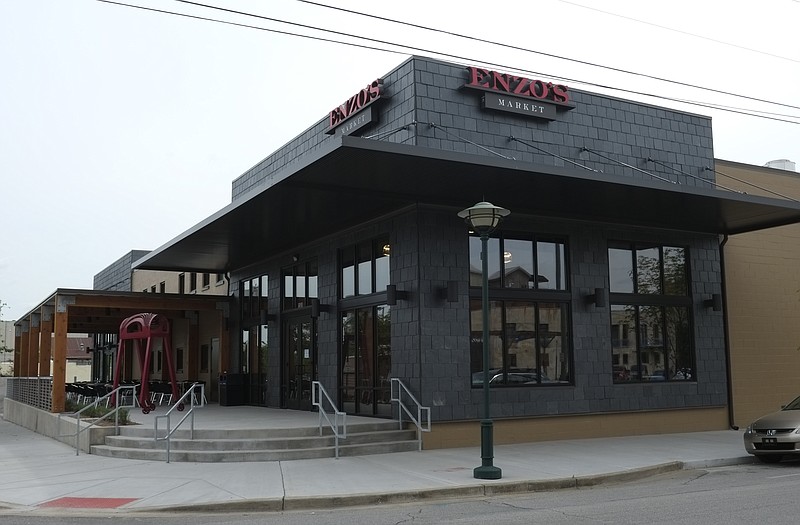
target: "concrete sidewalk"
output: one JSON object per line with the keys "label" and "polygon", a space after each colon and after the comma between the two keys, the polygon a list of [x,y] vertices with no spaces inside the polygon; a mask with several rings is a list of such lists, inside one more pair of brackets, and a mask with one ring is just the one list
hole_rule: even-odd
{"label": "concrete sidewalk", "polygon": [[495,446],[495,464],[503,469],[503,479],[495,481],[474,480],[472,469],[480,463],[480,447],[350,457],[251,463],[170,463],[109,458],[84,454],[77,456],[74,448],[0,419],[0,514],[38,511],[49,512],[70,508],[81,514],[96,509],[118,512],[177,510],[219,510],[256,511],[325,508],[442,498],[473,497],[496,494],[592,485],[615,480],[629,480],[683,468],[701,468],[751,462],[752,458],[744,452],[741,431],[722,431],[549,442]]}

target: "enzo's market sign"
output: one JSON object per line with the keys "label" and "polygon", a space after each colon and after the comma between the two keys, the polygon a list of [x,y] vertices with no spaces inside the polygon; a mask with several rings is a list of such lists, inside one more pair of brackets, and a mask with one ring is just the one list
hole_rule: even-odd
{"label": "enzo's market sign", "polygon": [[[330,111],[329,118],[329,127],[326,133],[331,134],[335,133],[340,126],[342,127],[342,133],[347,134],[351,133],[373,121],[373,116],[371,110],[367,114],[363,114],[364,110],[371,109],[370,105],[379,99],[383,94],[383,83],[382,79],[376,79],[339,106]],[[357,114],[359,117],[355,118]]]}
{"label": "enzo's market sign", "polygon": [[485,92],[482,102],[484,108],[515,113],[550,120],[556,120],[557,109],[570,109],[575,107],[570,101],[570,93],[567,86],[498,72],[476,67],[467,67],[468,77],[464,87]]}

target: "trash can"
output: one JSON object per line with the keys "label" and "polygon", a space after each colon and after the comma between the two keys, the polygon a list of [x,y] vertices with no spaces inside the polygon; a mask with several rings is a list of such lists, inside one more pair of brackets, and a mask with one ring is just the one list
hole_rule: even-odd
{"label": "trash can", "polygon": [[222,406],[235,406],[247,404],[246,374],[229,374],[225,373],[220,375],[219,380],[219,404]]}

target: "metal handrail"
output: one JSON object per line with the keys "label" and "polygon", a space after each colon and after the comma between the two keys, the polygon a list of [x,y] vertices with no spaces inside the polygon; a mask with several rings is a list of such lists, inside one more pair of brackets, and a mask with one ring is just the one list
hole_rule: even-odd
{"label": "metal handrail", "polygon": [[[183,423],[191,415],[190,439],[193,439],[194,425],[194,409],[198,407],[202,408],[205,404],[205,395],[204,391],[205,387],[204,383],[195,382],[187,389],[181,397],[165,414],[156,416],[154,420],[154,438],[156,442],[161,441],[166,441],[166,462],[170,463],[170,454],[171,436]],[[187,396],[189,397],[189,401],[190,407],[188,411],[175,426],[173,429],[171,426],[171,415],[174,410],[182,411],[185,405]],[[167,434],[163,437],[158,437],[158,426],[159,419],[167,418],[166,428]],[[196,387],[200,387],[200,394],[199,398],[194,395]],[[200,403],[195,403],[198,398]]]}
{"label": "metal handrail", "polygon": [[[347,435],[346,417],[346,413],[338,410],[335,404],[325,389],[319,381],[312,381],[312,405],[318,407],[320,437],[323,433],[323,416],[327,421],[328,425],[332,430],[335,440],[335,458],[339,459],[339,439],[346,439]],[[325,398],[333,409],[334,419],[332,422],[330,417],[324,408],[324,402]],[[339,432],[339,418],[341,415],[343,432]]]}
{"label": "metal handrail", "polygon": [[[102,396],[71,415],[76,418],[75,444],[76,450],[76,456],[79,455],[79,439],[80,433],[96,425],[110,416],[115,415],[115,435],[119,435],[119,410],[136,407],[136,394],[137,384],[131,385],[122,385]],[[91,408],[96,408],[103,400],[115,400],[116,405],[113,411],[109,412],[82,428],[81,425],[81,414],[85,411]],[[116,396],[116,394],[127,389],[132,390],[131,397],[131,405],[120,404],[119,399],[125,396]],[[58,437],[67,437],[72,434],[61,434],[61,420],[62,413],[59,413],[57,419],[57,431]]]}
{"label": "metal handrail", "polygon": [[[403,413],[404,411],[415,425],[417,430],[417,437],[419,450],[422,451],[422,432],[431,432],[430,407],[420,405],[421,404],[399,378],[390,378],[390,388],[391,402],[398,402],[398,415],[399,427],[402,431],[403,425]],[[416,407],[416,418],[402,400],[402,396],[404,392],[413,402]],[[425,415],[425,424],[423,427],[423,412]]]}

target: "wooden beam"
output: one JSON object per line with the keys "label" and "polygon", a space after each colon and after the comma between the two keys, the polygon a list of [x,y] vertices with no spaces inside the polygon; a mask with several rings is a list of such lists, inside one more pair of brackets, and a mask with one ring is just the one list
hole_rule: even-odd
{"label": "wooden beam", "polygon": [[42,312],[40,331],[39,367],[40,376],[50,375],[52,348],[53,320],[52,310],[48,313]]}
{"label": "wooden beam", "polygon": [[53,377],[52,406],[51,411],[55,413],[65,412],[66,357],[67,351],[67,340],[68,312],[68,308],[56,308],[54,315],[54,330],[53,367]]}
{"label": "wooden beam", "polygon": [[21,330],[21,334],[18,341],[15,341],[17,345],[17,350],[15,353],[15,377],[29,377],[28,371],[29,339],[29,331],[24,325]]}
{"label": "wooden beam", "polygon": [[33,314],[31,324],[29,331],[29,341],[28,364],[27,368],[28,372],[28,377],[41,377],[49,375],[49,366],[46,370],[41,370],[39,366],[40,340],[40,329],[39,314]]}

